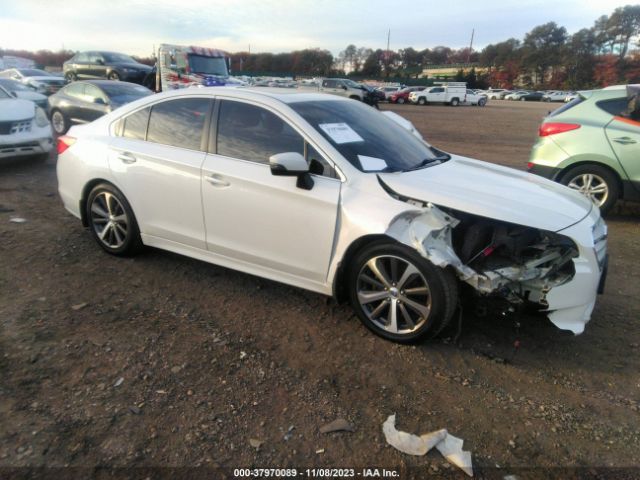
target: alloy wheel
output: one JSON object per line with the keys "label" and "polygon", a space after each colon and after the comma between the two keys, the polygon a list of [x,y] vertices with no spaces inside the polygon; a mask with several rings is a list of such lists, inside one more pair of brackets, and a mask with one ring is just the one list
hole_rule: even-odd
{"label": "alloy wheel", "polygon": [[419,329],[429,319],[431,311],[431,292],[425,278],[415,265],[405,259],[390,255],[381,255],[370,258],[362,267],[357,278],[357,299],[364,313],[375,326],[390,333],[399,334],[409,334]]}
{"label": "alloy wheel", "polygon": [[607,201],[609,194],[609,188],[605,180],[598,175],[591,173],[583,173],[571,179],[567,185],[568,187],[578,191],[589,198],[596,205],[600,207]]}
{"label": "alloy wheel", "polygon": [[106,246],[112,249],[118,249],[124,244],[130,231],[129,224],[129,219],[122,204],[116,196],[109,192],[103,191],[95,196],[91,205],[91,224],[99,240]]}
{"label": "alloy wheel", "polygon": [[65,121],[64,117],[62,113],[58,111],[55,111],[52,115],[51,119],[53,127],[56,133],[60,134],[64,133],[65,127]]}

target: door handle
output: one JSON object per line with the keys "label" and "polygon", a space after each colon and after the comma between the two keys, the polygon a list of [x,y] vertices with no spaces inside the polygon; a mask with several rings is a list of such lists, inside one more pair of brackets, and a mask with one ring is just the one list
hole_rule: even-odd
{"label": "door handle", "polygon": [[224,188],[230,186],[230,183],[226,181],[223,177],[217,174],[213,174],[205,178],[207,182],[216,187]]}
{"label": "door handle", "polygon": [[614,138],[613,141],[625,145],[638,143],[636,141],[629,137],[617,137],[619,138]]}
{"label": "door handle", "polygon": [[119,154],[118,153],[117,158],[126,164],[131,164],[136,162],[136,157],[131,154],[127,152],[123,152]]}

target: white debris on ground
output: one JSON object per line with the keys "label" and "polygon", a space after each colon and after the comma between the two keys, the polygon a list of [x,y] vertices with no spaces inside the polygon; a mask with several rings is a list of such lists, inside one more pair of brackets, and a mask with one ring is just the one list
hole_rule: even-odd
{"label": "white debris on ground", "polygon": [[400,431],[395,428],[395,414],[389,416],[383,424],[383,430],[387,443],[403,453],[419,456],[424,455],[434,447],[451,463],[461,469],[469,476],[473,476],[471,453],[468,451],[462,451],[464,441],[448,433],[446,429],[439,430],[419,436]]}

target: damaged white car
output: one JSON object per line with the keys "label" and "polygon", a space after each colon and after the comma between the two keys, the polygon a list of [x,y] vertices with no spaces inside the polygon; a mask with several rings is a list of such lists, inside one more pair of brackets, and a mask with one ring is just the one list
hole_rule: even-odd
{"label": "damaged white car", "polygon": [[103,250],[116,255],[132,254],[146,244],[349,301],[366,327],[386,338],[404,343],[437,334],[450,322],[463,295],[495,301],[512,311],[532,304],[560,328],[581,333],[588,322],[606,273],[606,227],[592,203],[580,194],[541,177],[439,151],[389,117],[363,104],[331,95],[245,89],[205,88],[167,92],[133,102],[88,125],[74,127],[58,141],[58,188],[66,209],[83,221]]}

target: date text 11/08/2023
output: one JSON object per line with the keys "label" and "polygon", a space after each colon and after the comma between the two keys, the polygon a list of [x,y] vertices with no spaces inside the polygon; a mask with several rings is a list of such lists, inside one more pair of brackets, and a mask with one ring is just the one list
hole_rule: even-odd
{"label": "date text 11/08/2023", "polygon": [[284,469],[274,468],[259,468],[241,469],[234,469],[234,477],[239,478],[273,478],[284,477],[331,478],[399,478],[399,472],[393,469],[379,468],[364,468],[360,469],[346,468],[308,468],[302,469],[288,468]]}

